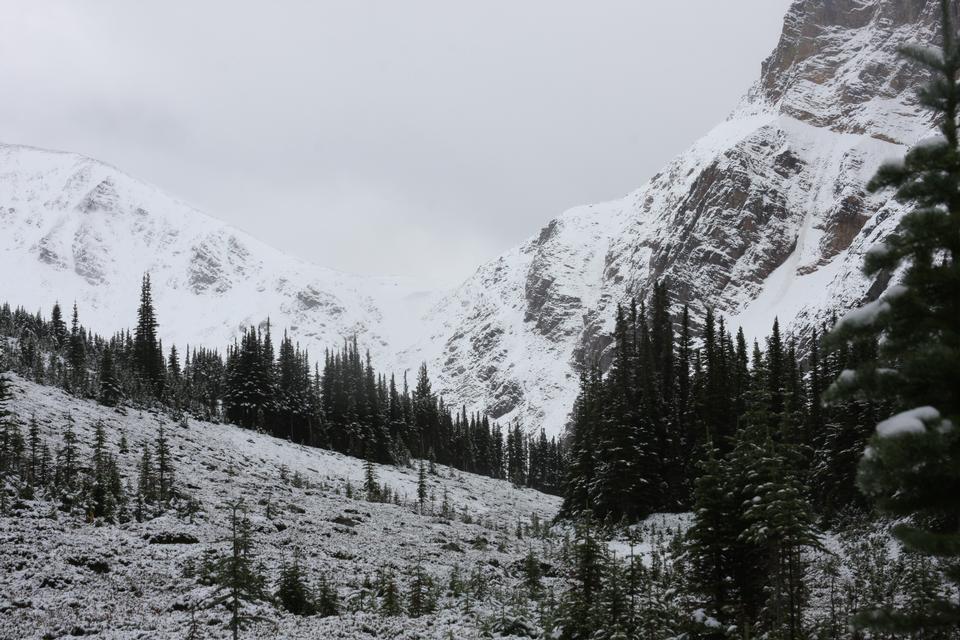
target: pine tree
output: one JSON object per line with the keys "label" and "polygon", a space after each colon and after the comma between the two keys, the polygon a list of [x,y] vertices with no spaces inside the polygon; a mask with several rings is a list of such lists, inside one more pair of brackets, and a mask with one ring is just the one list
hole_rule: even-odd
{"label": "pine tree", "polygon": [[113,355],[113,351],[110,346],[104,348],[101,358],[99,374],[100,384],[99,401],[106,406],[115,406],[123,399],[123,392],[116,375]]}
{"label": "pine tree", "polygon": [[741,532],[734,526],[739,506],[736,502],[730,486],[725,462],[721,459],[719,450],[708,444],[705,454],[698,467],[698,477],[695,483],[693,511],[694,515],[693,523],[687,533],[686,558],[691,568],[691,583],[705,598],[706,612],[723,623],[730,623],[732,565],[735,561],[732,551],[737,546],[737,539]]}
{"label": "pine tree", "polygon": [[322,617],[326,617],[339,615],[340,607],[339,596],[336,587],[329,583],[325,575],[321,575],[317,589],[317,608],[318,614]]}
{"label": "pine tree", "polygon": [[164,390],[165,378],[165,367],[163,354],[157,336],[157,329],[158,325],[153,305],[150,276],[145,273],[142,283],[137,324],[134,336],[133,352],[134,364],[142,385],[148,392],[156,398],[160,398]]}
{"label": "pine tree", "polygon": [[530,598],[536,598],[541,594],[543,586],[541,581],[543,572],[541,566],[541,562],[534,552],[531,546],[523,560],[523,581]]}
{"label": "pine tree", "polygon": [[[0,472],[12,473],[17,471],[15,467],[17,462],[15,452],[19,438],[19,431],[12,413],[8,408],[12,395],[10,384],[5,374],[0,373]],[[0,486],[0,491],[4,490]]]}
{"label": "pine tree", "polygon": [[395,576],[391,571],[386,571],[383,577],[381,612],[386,616],[399,616],[402,612],[402,605],[400,599],[400,595]]}
{"label": "pine tree", "polygon": [[56,302],[53,307],[51,314],[51,321],[52,335],[54,342],[54,350],[59,351],[66,343],[68,335],[67,327],[63,319],[62,311],[58,302]]}
{"label": "pine tree", "polygon": [[73,418],[68,418],[67,426],[63,434],[63,445],[58,453],[56,473],[56,483],[60,491],[64,503],[70,506],[74,497],[74,492],[77,487],[79,470],[79,453],[76,434],[73,428]]}
{"label": "pine tree", "polygon": [[84,341],[84,333],[79,323],[77,306],[74,302],[69,342],[69,347],[68,360],[70,368],[72,383],[72,387],[76,392],[81,393],[85,392],[86,382],[86,353]]}
{"label": "pine tree", "polygon": [[230,512],[230,552],[215,561],[209,569],[208,578],[218,586],[218,590],[213,599],[213,604],[225,604],[230,612],[230,621],[227,626],[231,630],[233,639],[237,640],[240,631],[247,623],[258,619],[243,612],[243,604],[265,600],[268,596],[265,589],[265,580],[253,554],[252,527],[241,500],[229,504]]}
{"label": "pine tree", "polygon": [[157,498],[162,502],[168,502],[173,496],[174,492],[173,488],[174,484],[174,471],[169,444],[163,425],[160,425],[158,429],[155,451],[157,487]]}
{"label": "pine tree", "polygon": [[149,443],[144,442],[141,457],[138,466],[138,498],[147,503],[154,503],[158,498],[158,493],[156,473],[154,466],[154,461]]}
{"label": "pine tree", "polygon": [[420,512],[423,513],[425,508],[425,504],[428,494],[426,479],[426,469],[422,459],[419,466],[417,489],[418,503]]}
{"label": "pine tree", "polygon": [[[911,521],[897,525],[892,532],[908,550],[939,558],[955,590],[960,584],[960,402],[960,266],[960,141],[958,137],[960,106],[960,39],[956,34],[957,3],[941,0],[942,25],[940,50],[912,45],[901,50],[908,59],[932,72],[933,78],[919,93],[919,102],[934,114],[942,136],[911,148],[902,163],[884,164],[867,187],[872,191],[894,188],[898,199],[916,207],[904,216],[896,232],[865,258],[865,274],[903,272],[902,283],[889,288],[880,299],[843,317],[830,336],[833,346],[880,338],[877,355],[839,378],[830,393],[834,398],[852,393],[890,398],[899,414],[880,422],[860,465],[858,483],[862,491],[883,510],[898,517],[913,516]],[[882,609],[860,618],[859,623],[881,630],[907,632],[956,627],[960,618],[960,603],[942,597],[930,602],[923,612]]]}
{"label": "pine tree", "polygon": [[367,501],[376,502],[381,500],[380,487],[377,479],[376,470],[372,461],[368,459],[364,461],[364,473],[365,477],[364,484],[364,489]]}
{"label": "pine tree", "polygon": [[606,555],[589,522],[585,520],[578,525],[577,535],[572,552],[573,556],[569,576],[571,586],[566,594],[562,607],[561,619],[562,633],[560,637],[564,640],[584,640],[591,637],[595,629],[603,625],[602,620],[598,618],[598,607],[603,587],[603,581],[606,563]]}
{"label": "pine tree", "polygon": [[313,595],[304,577],[299,557],[295,556],[292,561],[283,564],[278,581],[275,595],[277,600],[287,611],[300,616],[307,616],[317,614],[317,606]]}
{"label": "pine tree", "polygon": [[42,452],[42,442],[40,436],[40,431],[38,422],[34,414],[29,423],[27,443],[29,455],[27,462],[26,475],[26,479],[29,484],[35,487],[40,484],[40,468]]}
{"label": "pine tree", "polygon": [[419,559],[414,568],[409,588],[410,589],[408,609],[408,614],[412,617],[417,617],[432,613],[435,609],[435,603],[433,595],[433,590],[434,586],[432,577],[425,572]]}

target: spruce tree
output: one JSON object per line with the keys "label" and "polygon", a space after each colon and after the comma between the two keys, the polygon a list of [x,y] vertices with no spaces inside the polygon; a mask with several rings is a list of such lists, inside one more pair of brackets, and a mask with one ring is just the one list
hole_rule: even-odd
{"label": "spruce tree", "polygon": [[424,463],[421,459],[418,472],[417,492],[419,509],[422,514],[424,512],[428,491],[426,480],[426,468]]}
{"label": "spruce tree", "polygon": [[287,611],[300,616],[307,616],[317,614],[317,607],[314,596],[307,583],[301,566],[299,556],[295,555],[292,561],[283,563],[278,581],[275,595],[277,600]]}
{"label": "spruce tree", "polygon": [[101,358],[99,374],[100,384],[99,401],[106,406],[115,406],[119,403],[123,396],[123,392],[117,377],[114,361],[113,351],[109,345],[104,348]]}
{"label": "spruce tree", "polygon": [[[919,91],[919,102],[933,113],[942,135],[911,148],[902,162],[883,165],[868,186],[869,190],[894,189],[897,199],[914,207],[882,246],[867,254],[864,269],[868,276],[902,271],[901,283],[889,288],[879,299],[843,317],[830,337],[834,346],[865,339],[879,340],[878,354],[839,378],[830,395],[859,394],[889,398],[899,413],[879,423],[859,467],[858,483],[862,491],[884,511],[907,520],[892,531],[908,550],[938,558],[954,588],[960,587],[960,386],[960,237],[960,142],[958,136],[960,105],[960,38],[956,35],[957,3],[941,0],[942,47],[907,46],[900,51],[909,59],[932,72],[933,79]],[[940,627],[955,628],[960,621],[960,607],[955,598],[938,597],[921,611],[881,609],[858,619],[861,624],[881,630],[915,633]]]}
{"label": "spruce tree", "polygon": [[381,612],[386,616],[399,616],[402,612],[402,607],[400,595],[395,576],[389,571],[384,574],[382,582],[382,593]]}
{"label": "spruce tree", "polygon": [[73,427],[73,418],[68,418],[67,426],[63,434],[63,445],[58,452],[56,470],[56,483],[64,503],[68,505],[72,504],[74,493],[77,487],[79,470],[79,451],[77,437]]}
{"label": "spruce tree", "polygon": [[86,352],[84,340],[84,333],[79,323],[77,306],[74,302],[73,309],[69,342],[68,362],[69,362],[73,390],[78,393],[84,393],[86,385]]}
{"label": "spruce tree", "polygon": [[63,317],[61,308],[58,302],[55,302],[51,314],[51,321],[52,335],[54,343],[54,350],[59,351],[66,343],[68,335],[67,327]]}
{"label": "spruce tree", "polygon": [[599,613],[599,606],[607,557],[602,544],[597,538],[589,521],[582,521],[577,528],[576,539],[573,544],[572,555],[568,577],[571,585],[564,598],[561,615],[562,640],[585,640],[591,637],[594,631],[603,624]]}
{"label": "spruce tree", "polygon": [[321,576],[317,586],[317,613],[322,617],[326,617],[339,615],[340,609],[339,595],[335,585],[330,584],[325,574]]}
{"label": "spruce tree", "polygon": [[372,461],[368,459],[364,461],[364,489],[367,501],[376,502],[381,500],[380,487],[377,479],[376,470]]}
{"label": "spruce tree", "polygon": [[158,325],[152,299],[151,283],[149,274],[145,274],[142,281],[140,301],[133,345],[134,364],[142,385],[153,397],[160,398],[164,390],[165,378],[165,366],[163,354],[157,336]]}
{"label": "spruce tree", "polygon": [[228,627],[231,631],[233,639],[237,640],[240,631],[247,623],[259,619],[244,613],[243,605],[267,599],[263,574],[256,562],[253,552],[252,526],[241,501],[236,501],[229,504],[230,512],[230,551],[215,561],[209,568],[207,578],[219,586],[212,603],[226,605],[231,614]]}
{"label": "spruce tree", "polygon": [[731,613],[732,568],[736,558],[734,552],[741,532],[735,525],[739,508],[729,479],[725,461],[721,459],[719,450],[709,444],[697,470],[698,476],[695,482],[692,525],[687,533],[686,558],[691,570],[691,584],[703,596],[706,612],[721,622],[729,624],[732,620]]}
{"label": "spruce tree", "polygon": [[167,502],[173,497],[174,475],[174,471],[169,442],[163,425],[159,425],[155,449],[157,489],[157,497],[162,502]]}
{"label": "spruce tree", "polygon": [[40,484],[40,468],[42,452],[42,444],[40,433],[39,425],[35,415],[33,415],[30,420],[28,430],[27,444],[28,450],[28,457],[26,469],[26,479],[28,483],[35,487]]}

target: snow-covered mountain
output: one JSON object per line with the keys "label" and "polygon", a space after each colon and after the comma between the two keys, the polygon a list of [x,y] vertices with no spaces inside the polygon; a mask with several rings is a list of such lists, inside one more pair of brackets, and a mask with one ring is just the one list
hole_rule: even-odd
{"label": "snow-covered mountain", "polygon": [[164,340],[222,345],[243,325],[270,317],[276,326],[290,329],[313,354],[355,332],[381,365],[399,372],[426,360],[442,395],[503,420],[517,418],[530,428],[560,432],[576,394],[578,368],[607,346],[616,303],[644,296],[658,278],[667,280],[679,303],[690,302],[696,318],[711,304],[752,336],[765,334],[775,317],[797,329],[817,321],[834,308],[850,306],[881,291],[887,283],[866,281],[859,272],[862,254],[894,229],[903,210],[885,194],[867,195],[863,186],[882,160],[897,157],[931,130],[931,121],[915,104],[914,89],[923,78],[896,54],[904,42],[933,42],[937,35],[937,0],[797,0],[787,13],[780,42],[762,66],[760,77],[730,116],[640,188],[617,201],[575,208],[550,221],[535,237],[485,265],[457,289],[440,296],[402,280],[353,277],[292,259],[107,165],[76,155],[12,146],[0,146],[0,274],[0,299],[45,309],[57,298],[68,304],[76,296],[84,321],[102,332],[131,324],[141,273],[152,272]]}
{"label": "snow-covered mountain", "polygon": [[620,200],[572,209],[547,224],[538,235],[484,267],[433,311],[433,326],[415,350],[440,366],[443,390],[459,398],[485,403],[494,415],[515,416],[554,431],[565,422],[577,390],[579,366],[600,354],[608,342],[617,303],[646,296],[657,279],[667,280],[678,305],[688,302],[696,319],[712,304],[750,336],[765,336],[776,316],[795,330],[811,325],[830,312],[879,294],[887,283],[866,281],[860,272],[863,253],[892,231],[904,210],[886,194],[867,195],[864,185],[884,159],[897,158],[932,129],[930,118],[915,105],[914,90],[924,78],[898,56],[897,47],[906,42],[933,43],[938,36],[937,0],[796,0],[787,13],[780,42],[762,66],[760,77],[730,116],[641,187]]}
{"label": "snow-covered mountain", "polygon": [[224,347],[241,327],[271,319],[277,329],[288,329],[318,358],[324,347],[335,347],[354,333],[379,362],[393,353],[392,346],[410,341],[419,316],[436,294],[418,289],[414,283],[403,279],[357,277],[321,267],[288,256],[107,164],[73,153],[56,152],[21,146],[0,145],[0,274],[0,298],[28,308],[43,309],[45,316],[56,299],[66,306],[77,300],[83,323],[103,333],[133,325],[140,279],[145,272],[150,272],[164,340],[182,346],[187,343]]}

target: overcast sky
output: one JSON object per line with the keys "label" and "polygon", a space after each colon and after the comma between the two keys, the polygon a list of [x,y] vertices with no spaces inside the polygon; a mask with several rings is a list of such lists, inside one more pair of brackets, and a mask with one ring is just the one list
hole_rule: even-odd
{"label": "overcast sky", "polygon": [[667,161],[725,117],[758,74],[760,63],[776,43],[788,0],[449,1],[247,2],[12,0],[0,3],[0,133],[1,141],[76,151],[104,160],[185,200],[287,252],[341,270],[379,275],[410,275],[449,285],[471,273],[478,265],[532,235],[551,218],[571,206],[616,198],[639,186]]}

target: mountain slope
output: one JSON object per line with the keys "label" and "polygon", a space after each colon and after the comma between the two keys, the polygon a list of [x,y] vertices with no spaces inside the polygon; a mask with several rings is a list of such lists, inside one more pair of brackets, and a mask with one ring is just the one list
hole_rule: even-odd
{"label": "mountain slope", "polygon": [[[559,498],[440,466],[428,477],[429,513],[417,513],[417,470],[375,464],[378,481],[396,493],[404,505],[366,502],[359,496],[365,475],[363,460],[300,445],[229,425],[199,422],[177,423],[161,413],[118,411],[16,378],[9,409],[22,418],[36,417],[44,441],[56,452],[63,446],[63,432],[70,422],[78,438],[82,465],[90,459],[95,423],[104,423],[107,450],[117,456],[122,476],[135,484],[142,443],[155,442],[159,426],[165,424],[178,490],[198,501],[199,511],[191,516],[171,512],[140,522],[86,524],[81,511],[69,515],[40,500],[9,499],[0,515],[0,639],[93,636],[105,638],[184,638],[193,623],[202,630],[195,637],[227,637],[223,628],[230,615],[224,606],[214,606],[211,588],[184,574],[190,563],[197,567],[208,552],[224,553],[230,548],[228,504],[242,498],[253,524],[253,550],[273,590],[280,566],[298,550],[305,573],[313,584],[323,575],[340,593],[344,615],[298,617],[266,604],[253,612],[266,618],[243,633],[242,638],[422,638],[475,637],[483,625],[495,627],[509,607],[507,600],[522,583],[520,564],[531,547],[547,562],[546,551],[557,548],[556,541],[514,534],[519,525],[552,520],[559,506]],[[371,588],[356,612],[364,579],[375,583],[381,570],[395,574],[405,610],[413,571],[418,565],[442,587],[438,613],[420,618],[382,615]],[[486,584],[487,596],[449,596],[445,594],[454,567],[464,579]],[[455,515],[439,516],[445,498]],[[119,451],[122,436],[129,442],[129,453]]]}
{"label": "mountain slope", "polygon": [[863,253],[893,230],[903,209],[886,194],[868,195],[863,186],[883,160],[898,157],[933,128],[927,116],[916,107],[913,91],[924,78],[898,56],[896,48],[906,42],[934,42],[939,4],[933,0],[797,0],[787,13],[779,45],[762,66],[761,77],[729,117],[640,188],[620,200],[567,211],[521,247],[480,269],[466,284],[442,300],[434,313],[435,326],[413,351],[443,365],[440,388],[465,400],[487,404],[492,413],[556,431],[565,420],[577,390],[579,367],[600,355],[609,341],[616,304],[646,296],[658,279],[667,280],[678,307],[689,302],[695,321],[712,305],[752,337],[766,335],[776,316],[796,332],[825,319],[832,309],[848,307],[881,291],[886,282],[867,282],[860,273]]}
{"label": "mountain slope", "polygon": [[689,302],[696,322],[709,304],[752,337],[765,335],[776,316],[792,330],[800,332],[838,310],[879,294],[888,283],[866,281],[860,273],[862,255],[894,229],[903,210],[885,194],[866,194],[864,184],[883,160],[897,157],[931,130],[932,124],[916,104],[912,93],[924,78],[896,54],[899,44],[933,42],[937,36],[937,0],[796,0],[786,15],[779,44],[761,67],[760,77],[730,116],[638,189],[619,200],[572,209],[548,223],[535,237],[483,266],[460,287],[442,296],[401,280],[352,277],[292,259],[103,164],[76,155],[0,146],[0,272],[18,274],[0,283],[0,299],[47,309],[55,297],[68,304],[76,295],[84,321],[102,331],[131,324],[140,274],[150,270],[155,280],[163,339],[219,345],[233,338],[240,326],[271,317],[276,327],[289,329],[314,354],[356,332],[381,366],[399,373],[427,361],[437,390],[451,402],[556,433],[562,429],[575,396],[580,367],[604,354],[617,304],[646,295],[658,278],[667,281],[678,305]]}
{"label": "mountain slope", "polygon": [[[106,164],[77,154],[48,151],[22,146],[0,145],[0,222],[4,231],[0,244],[0,272],[17,276],[3,279],[0,297],[12,303],[48,311],[55,299],[67,306],[76,299],[84,324],[104,333],[132,325],[142,273],[150,271],[164,339],[182,346],[188,342],[223,348],[242,326],[260,323],[271,317],[275,327],[289,329],[316,356],[355,333],[379,361],[393,351],[387,346],[407,340],[420,309],[429,304],[432,294],[418,289],[412,282],[396,278],[368,278],[352,276],[294,259]],[[326,240],[317,238],[319,248]]]}

